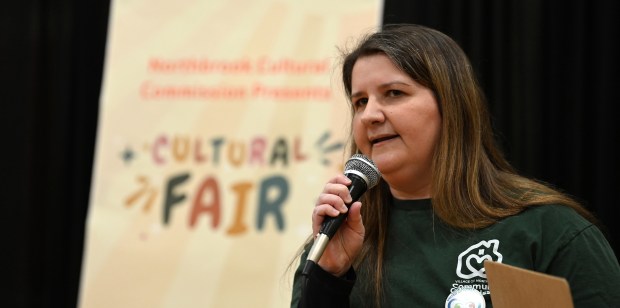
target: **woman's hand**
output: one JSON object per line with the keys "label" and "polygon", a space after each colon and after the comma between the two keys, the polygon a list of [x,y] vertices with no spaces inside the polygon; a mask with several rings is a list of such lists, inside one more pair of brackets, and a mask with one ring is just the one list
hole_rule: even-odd
{"label": "woman's hand", "polygon": [[338,175],[330,180],[325,186],[323,191],[318,199],[312,215],[312,222],[313,234],[317,235],[326,216],[336,217],[341,213],[345,213],[349,212],[346,219],[328,243],[318,263],[322,269],[338,277],[342,276],[348,271],[361,249],[365,232],[361,215],[361,202],[354,202],[348,210],[345,204],[352,201],[348,187],[352,182],[344,175]]}

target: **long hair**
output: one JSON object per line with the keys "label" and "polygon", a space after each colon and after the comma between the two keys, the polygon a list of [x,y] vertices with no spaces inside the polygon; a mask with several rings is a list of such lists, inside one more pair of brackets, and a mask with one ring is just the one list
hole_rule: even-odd
{"label": "long hair", "polygon": [[[487,227],[504,218],[518,213],[531,206],[547,204],[561,204],[572,208],[587,219],[596,222],[594,217],[576,201],[547,184],[518,175],[505,158],[496,143],[492,130],[484,95],[480,88],[468,58],[456,42],[441,32],[423,26],[402,24],[385,26],[382,30],[362,38],[353,51],[343,53],[342,74],[343,84],[347,97],[351,97],[351,84],[353,67],[359,58],[376,54],[384,54],[400,69],[417,82],[432,91],[439,106],[442,121],[440,136],[433,155],[432,204],[434,214],[444,223],[458,229],[477,229]],[[381,303],[383,258],[387,229],[387,222],[391,195],[387,183],[382,182],[362,196],[362,214],[366,232],[362,251],[355,263],[356,270],[374,280],[366,284],[374,295],[377,306]],[[352,154],[358,152],[358,147],[351,137],[349,147]]]}

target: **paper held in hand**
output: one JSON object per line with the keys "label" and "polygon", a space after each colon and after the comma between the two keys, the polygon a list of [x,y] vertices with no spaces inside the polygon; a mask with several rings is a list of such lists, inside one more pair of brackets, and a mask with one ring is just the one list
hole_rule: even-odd
{"label": "paper held in hand", "polygon": [[486,260],[484,264],[488,282],[492,301],[495,308],[519,308],[526,307],[533,308],[537,307],[552,308],[574,308],[568,282],[562,278],[492,261]]}

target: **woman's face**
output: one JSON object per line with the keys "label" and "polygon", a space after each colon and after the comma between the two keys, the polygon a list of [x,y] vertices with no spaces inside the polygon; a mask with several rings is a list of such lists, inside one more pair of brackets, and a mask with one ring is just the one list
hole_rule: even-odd
{"label": "woman's face", "polygon": [[431,90],[421,85],[395,66],[385,54],[376,54],[359,58],[354,65],[352,72],[352,102],[354,107],[353,130],[354,139],[361,152],[373,160],[389,185],[393,195],[401,199],[427,198],[431,196],[432,157],[441,131],[441,118],[436,100]]}

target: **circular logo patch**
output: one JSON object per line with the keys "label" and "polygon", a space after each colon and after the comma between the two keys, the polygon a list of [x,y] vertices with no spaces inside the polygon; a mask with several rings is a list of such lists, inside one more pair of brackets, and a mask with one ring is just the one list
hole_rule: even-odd
{"label": "circular logo patch", "polygon": [[447,298],[445,304],[445,308],[485,308],[486,304],[485,300],[481,293],[477,290],[472,288],[459,288],[450,294]]}

